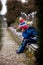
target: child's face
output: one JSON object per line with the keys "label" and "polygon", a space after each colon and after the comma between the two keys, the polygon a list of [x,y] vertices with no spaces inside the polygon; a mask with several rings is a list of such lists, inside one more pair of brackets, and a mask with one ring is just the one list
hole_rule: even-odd
{"label": "child's face", "polygon": [[24,32],[25,30],[23,27],[21,31]]}

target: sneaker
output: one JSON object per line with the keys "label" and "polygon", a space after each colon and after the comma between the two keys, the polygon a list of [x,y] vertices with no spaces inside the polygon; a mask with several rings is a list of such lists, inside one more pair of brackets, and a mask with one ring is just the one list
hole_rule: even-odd
{"label": "sneaker", "polygon": [[16,50],[16,51],[17,54],[24,53],[18,50]]}

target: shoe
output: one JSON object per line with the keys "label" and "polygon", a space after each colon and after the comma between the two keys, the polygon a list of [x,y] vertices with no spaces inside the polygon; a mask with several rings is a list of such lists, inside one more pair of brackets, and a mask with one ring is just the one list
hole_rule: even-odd
{"label": "shoe", "polygon": [[21,51],[17,50],[16,51],[17,54],[23,53]]}

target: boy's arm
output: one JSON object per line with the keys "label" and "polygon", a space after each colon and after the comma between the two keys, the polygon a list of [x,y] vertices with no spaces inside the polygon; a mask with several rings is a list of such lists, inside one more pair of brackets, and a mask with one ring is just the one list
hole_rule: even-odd
{"label": "boy's arm", "polygon": [[32,33],[31,34],[32,30],[31,29],[27,29],[26,32],[22,33],[22,34],[24,38],[25,39],[29,39]]}
{"label": "boy's arm", "polygon": [[33,35],[37,36],[38,32],[35,30],[32,31],[32,35]]}
{"label": "boy's arm", "polygon": [[23,39],[27,39],[27,34],[23,33],[25,34],[23,34],[21,35],[25,38]]}

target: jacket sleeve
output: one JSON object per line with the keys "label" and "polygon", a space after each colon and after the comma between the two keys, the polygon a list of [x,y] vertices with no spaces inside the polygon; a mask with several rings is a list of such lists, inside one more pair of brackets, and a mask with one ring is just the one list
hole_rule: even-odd
{"label": "jacket sleeve", "polygon": [[26,33],[24,33],[22,34],[24,38],[25,39],[29,39],[31,34],[31,31],[28,31],[27,29]]}
{"label": "jacket sleeve", "polygon": [[33,35],[37,36],[38,32],[35,30],[37,29],[33,29],[32,31],[32,35]]}
{"label": "jacket sleeve", "polygon": [[23,33],[22,36],[25,38],[23,39],[27,39],[27,34]]}

